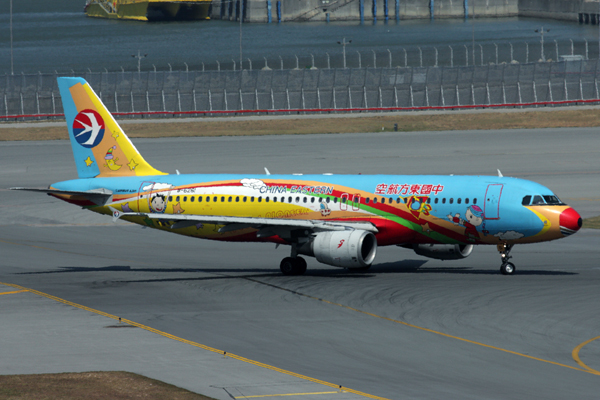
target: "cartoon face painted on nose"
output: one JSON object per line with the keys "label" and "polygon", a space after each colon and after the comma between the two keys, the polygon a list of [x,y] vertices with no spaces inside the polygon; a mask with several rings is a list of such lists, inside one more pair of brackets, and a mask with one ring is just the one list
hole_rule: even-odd
{"label": "cartoon face painted on nose", "polygon": [[163,195],[154,195],[151,200],[150,206],[153,211],[159,213],[164,213],[166,209],[166,197]]}

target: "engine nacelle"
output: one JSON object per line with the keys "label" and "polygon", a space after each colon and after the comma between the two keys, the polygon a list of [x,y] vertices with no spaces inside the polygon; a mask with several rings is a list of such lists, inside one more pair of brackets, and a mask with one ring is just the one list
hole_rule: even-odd
{"label": "engine nacelle", "polygon": [[361,268],[369,266],[373,262],[376,255],[377,245],[377,241],[375,235],[370,232],[362,230],[351,230],[349,231],[334,231],[320,232],[315,235],[313,240],[298,248],[298,253],[313,256],[321,263],[344,268]]}
{"label": "engine nacelle", "polygon": [[413,246],[413,250],[419,255],[431,258],[443,260],[452,260],[463,259],[469,256],[473,249],[474,245],[444,244],[420,244]]}

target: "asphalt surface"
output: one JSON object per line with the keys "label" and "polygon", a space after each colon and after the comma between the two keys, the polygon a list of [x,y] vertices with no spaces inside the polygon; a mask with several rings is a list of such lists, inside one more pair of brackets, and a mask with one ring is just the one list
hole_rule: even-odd
{"label": "asphalt surface", "polygon": [[[600,381],[600,339],[600,290],[600,231],[586,230],[556,242],[518,246],[512,252],[518,273],[509,277],[499,275],[499,256],[493,247],[478,247],[468,259],[456,261],[429,260],[401,248],[380,248],[375,264],[367,273],[351,273],[310,260],[306,276],[285,278],[278,271],[279,260],[288,255],[288,248],[265,244],[228,244],[197,240],[143,228],[96,215],[44,195],[1,190],[12,186],[41,186],[76,177],[70,146],[67,142],[0,142],[0,282],[40,291],[19,292],[21,287],[0,285],[1,374],[119,370],[132,371],[220,399],[290,393],[304,399],[355,399],[369,397],[392,399],[445,399],[597,398]],[[547,186],[585,217],[600,215],[600,137],[594,128],[463,132],[440,132],[135,140],[136,147],[154,167],[168,172],[259,173],[267,166],[272,173],[496,174],[531,179]]]}

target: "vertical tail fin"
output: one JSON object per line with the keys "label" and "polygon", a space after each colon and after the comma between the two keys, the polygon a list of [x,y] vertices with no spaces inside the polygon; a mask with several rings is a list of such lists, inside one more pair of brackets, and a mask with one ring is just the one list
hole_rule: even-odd
{"label": "vertical tail fin", "polygon": [[119,125],[87,82],[82,78],[64,78],[58,78],[58,84],[61,96],[71,143],[79,178],[131,176],[162,175],[166,174],[155,169],[147,163],[123,131]]}

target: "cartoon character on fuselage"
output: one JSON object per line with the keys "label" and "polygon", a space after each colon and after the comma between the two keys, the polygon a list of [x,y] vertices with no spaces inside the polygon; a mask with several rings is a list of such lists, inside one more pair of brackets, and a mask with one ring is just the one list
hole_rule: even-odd
{"label": "cartoon character on fuselage", "polygon": [[447,216],[449,220],[455,224],[455,225],[464,226],[465,230],[464,234],[470,242],[475,242],[480,239],[480,235],[477,228],[483,224],[484,218],[484,212],[479,206],[475,205],[470,205],[467,209],[465,213],[465,219],[461,219],[458,213],[453,216],[450,214]]}
{"label": "cartoon character on fuselage", "polygon": [[151,199],[150,206],[151,210],[152,210],[157,213],[164,213],[166,210],[166,196],[161,194],[156,194],[158,195],[153,195]]}

